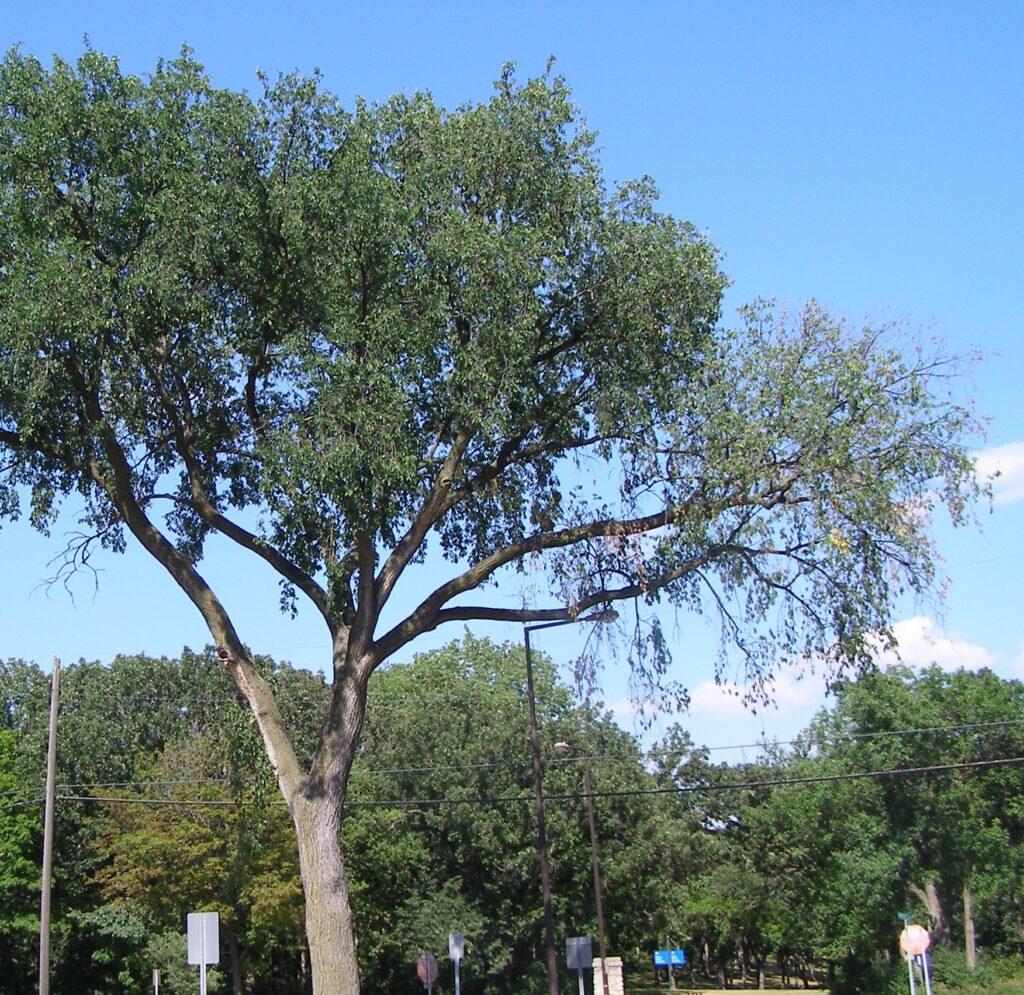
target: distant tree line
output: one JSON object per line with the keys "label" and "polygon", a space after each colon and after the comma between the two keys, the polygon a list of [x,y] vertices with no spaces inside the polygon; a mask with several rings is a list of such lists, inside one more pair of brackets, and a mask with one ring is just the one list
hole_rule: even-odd
{"label": "distant tree line", "polygon": [[[677,726],[647,755],[608,715],[576,701],[549,660],[539,659],[536,674],[557,934],[597,936],[581,756],[591,765],[609,950],[624,958],[633,987],[651,979],[650,952],[671,939],[686,947],[693,984],[831,986],[834,992],[882,992],[905,975],[896,944],[902,911],[932,929],[936,970],[948,985],[1015,971],[1022,948],[1024,847],[1024,688],[988,673],[888,670],[839,685],[833,702],[793,744],[767,749],[752,763],[716,763]],[[253,721],[214,656],[185,649],[177,660],[121,655],[109,667],[83,661],[62,671],[53,938],[53,992],[145,992],[157,967],[165,995],[194,991],[196,971],[185,966],[185,913],[216,909],[221,920],[221,959],[209,991],[269,995],[310,990],[294,835],[273,784]],[[467,637],[376,674],[343,828],[365,990],[417,992],[413,963],[421,951],[433,951],[445,969],[448,932],[464,933],[463,991],[489,995],[525,995],[544,986],[543,945],[522,649]],[[0,666],[0,990],[16,995],[35,991],[42,791],[50,676],[34,664],[11,660]],[[299,751],[313,751],[328,691],[320,675],[261,658]]]}

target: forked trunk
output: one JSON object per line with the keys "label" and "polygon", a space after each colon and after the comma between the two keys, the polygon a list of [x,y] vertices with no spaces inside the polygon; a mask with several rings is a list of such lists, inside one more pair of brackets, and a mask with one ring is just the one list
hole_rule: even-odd
{"label": "forked trunk", "polygon": [[909,886],[911,891],[925,907],[929,922],[929,928],[934,942],[944,945],[949,943],[951,939],[949,926],[942,905],[935,880],[931,880],[926,883],[924,889],[912,882]]}
{"label": "forked trunk", "polygon": [[340,824],[348,779],[365,712],[366,680],[372,667],[365,665],[359,677],[349,668],[339,667],[323,738],[309,774],[302,775],[288,732],[266,681],[256,671],[240,646],[236,650],[222,644],[217,651],[256,716],[268,758],[277,772],[279,788],[289,808],[297,840],[300,874],[304,893],[306,932],[309,955],[309,973],[313,995],[360,995],[360,983],[348,884],[340,843]]}
{"label": "forked trunk", "polygon": [[302,799],[295,802],[293,819],[298,841],[300,870],[305,898],[306,931],[309,948],[313,995],[359,995],[360,985],[347,878],[339,841],[340,805],[336,800],[327,798]]}

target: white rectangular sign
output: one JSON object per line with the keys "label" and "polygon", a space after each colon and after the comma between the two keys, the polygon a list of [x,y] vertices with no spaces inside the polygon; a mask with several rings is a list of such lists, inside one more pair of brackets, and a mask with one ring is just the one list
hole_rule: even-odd
{"label": "white rectangular sign", "polygon": [[217,912],[204,912],[202,913],[188,913],[187,918],[188,964],[193,965],[205,965],[219,963],[219,918]]}
{"label": "white rectangular sign", "polygon": [[592,946],[590,937],[576,937],[565,940],[567,968],[581,971],[592,967]]}

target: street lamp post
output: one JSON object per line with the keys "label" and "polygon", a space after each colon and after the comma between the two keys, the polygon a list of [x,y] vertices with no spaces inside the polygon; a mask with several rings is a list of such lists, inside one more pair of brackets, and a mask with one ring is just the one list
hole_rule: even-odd
{"label": "street lamp post", "polygon": [[524,642],[530,726],[530,733],[537,828],[537,845],[541,876],[543,922],[548,978],[549,995],[559,995],[557,951],[555,946],[550,877],[542,783],[542,769],[535,701],[530,633],[544,629],[583,622],[609,622],[618,616],[612,611],[605,611],[581,618],[570,618],[524,627]]}
{"label": "street lamp post", "polygon": [[608,995],[607,958],[603,910],[600,868],[597,848],[590,761],[586,752],[564,742],[555,743],[555,749],[573,751],[581,753],[584,767],[584,781],[588,818],[596,912],[603,995]]}
{"label": "street lamp post", "polygon": [[530,733],[537,828],[537,841],[541,878],[544,936],[547,964],[549,995],[559,995],[557,972],[557,952],[555,948],[549,868],[542,786],[542,772],[536,711],[530,638],[530,631],[561,623],[550,623],[540,626],[524,627],[524,639],[530,726]]}

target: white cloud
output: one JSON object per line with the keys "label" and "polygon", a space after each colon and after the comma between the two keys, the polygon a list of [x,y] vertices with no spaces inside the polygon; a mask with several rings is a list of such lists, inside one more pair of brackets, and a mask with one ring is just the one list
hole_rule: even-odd
{"label": "white cloud", "polygon": [[629,698],[622,698],[614,702],[609,703],[606,707],[618,721],[623,722],[621,721],[634,718],[639,714],[639,710],[636,704]]}
{"label": "white cloud", "polygon": [[[809,716],[826,704],[826,686],[823,674],[795,662],[792,666],[783,666],[765,689],[769,703],[766,707],[759,702],[749,705],[743,701],[747,688],[739,683],[705,681],[691,690],[690,716],[710,721],[733,721],[750,717],[755,712],[764,717],[771,716],[782,719],[789,717]],[[879,649],[876,658],[881,667],[899,662],[920,670],[934,664],[947,671],[962,669],[975,670],[995,664],[999,657],[982,646],[972,643],[958,634],[941,630],[930,617],[918,616],[896,623],[892,628],[899,647],[899,657],[893,652]],[[1015,666],[1024,676],[1024,642]]]}
{"label": "white cloud", "polygon": [[1024,679],[1024,642],[1021,642],[1019,649],[1018,654],[1011,664],[1011,671],[1013,676],[1018,679]]}
{"label": "white cloud", "polygon": [[877,662],[882,665],[888,665],[899,661],[916,669],[922,669],[934,664],[947,671],[960,669],[975,670],[993,665],[997,660],[997,656],[979,645],[971,643],[953,632],[945,632],[938,628],[933,620],[925,616],[916,616],[897,623],[892,627],[899,649],[899,657],[892,651],[878,651]]}
{"label": "white cloud", "polygon": [[1008,444],[983,450],[977,453],[974,458],[977,471],[982,480],[990,480],[993,488],[994,499],[997,504],[1004,504],[1024,499],[1024,442],[1014,442]]}
{"label": "white cloud", "polygon": [[[768,719],[783,719],[792,718],[805,721],[825,704],[825,681],[821,675],[796,666],[784,668],[765,686],[764,695],[751,696],[746,685],[731,681],[706,680],[689,689],[690,706],[685,711],[687,723],[702,722],[702,729],[707,725],[724,724],[734,729],[741,724],[753,723],[752,728]],[[605,706],[622,726],[633,724],[644,725],[657,716],[656,723],[675,713],[669,712],[659,713],[659,707],[649,702],[638,702],[628,697],[621,697]],[[747,734],[751,737],[760,735],[761,729]]]}
{"label": "white cloud", "polygon": [[[760,695],[748,699],[748,688],[739,682],[706,680],[690,688],[690,706],[683,722],[698,743],[753,742],[769,734],[772,739],[789,739],[806,727],[815,714],[828,704],[823,667],[809,668],[805,662],[795,662],[780,666],[773,680],[765,685],[766,705]],[[954,632],[941,630],[932,618],[917,616],[896,623],[892,628],[900,649],[899,661],[917,670],[936,664],[947,672],[961,668],[972,670],[993,666],[1000,659],[997,655]],[[628,698],[623,698],[607,706],[624,726],[639,720],[646,711]],[[898,662],[896,653],[879,649],[875,660],[882,667]],[[1013,664],[1013,672],[1024,679],[1024,645],[1022,641],[1019,654]]]}
{"label": "white cloud", "polygon": [[693,688],[690,694],[690,715],[706,719],[737,719],[749,716],[749,711],[743,702],[743,687],[731,682],[717,684],[712,681],[705,681]]}
{"label": "white cloud", "polygon": [[782,717],[810,713],[823,706],[825,698],[825,683],[822,675],[794,667],[780,671],[764,688],[769,704],[764,706],[759,701],[746,704],[747,687],[733,682],[717,683],[706,681],[692,689],[690,713],[695,717],[717,720],[733,720],[750,717],[754,712]]}

